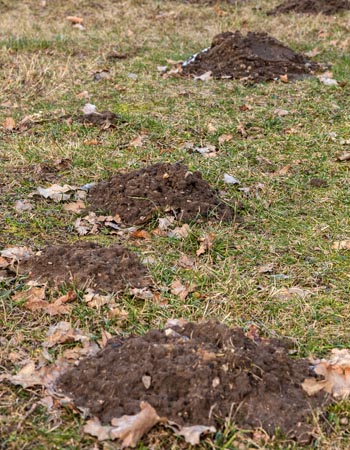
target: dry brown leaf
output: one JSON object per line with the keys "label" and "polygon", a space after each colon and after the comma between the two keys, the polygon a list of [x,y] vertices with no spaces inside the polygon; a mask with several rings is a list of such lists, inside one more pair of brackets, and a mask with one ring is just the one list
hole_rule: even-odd
{"label": "dry brown leaf", "polygon": [[312,291],[302,289],[298,287],[292,287],[290,288],[282,288],[277,290],[273,292],[271,296],[280,300],[288,300],[294,297],[297,297],[304,298],[310,295],[311,295]]}
{"label": "dry brown leaf", "polygon": [[72,23],[73,24],[82,24],[84,20],[85,19],[75,16],[68,16],[67,15],[66,20]]}
{"label": "dry brown leaf", "polygon": [[37,195],[44,197],[46,199],[51,199],[56,202],[66,201],[70,199],[72,192],[78,189],[74,186],[53,184],[49,187],[48,188],[44,188],[38,187],[36,192],[33,193],[32,196]]}
{"label": "dry brown leaf", "polygon": [[28,247],[9,247],[0,251],[0,255],[5,258],[19,261],[27,259],[32,256],[33,256],[33,251]]}
{"label": "dry brown leaf", "polygon": [[208,233],[207,233],[202,237],[198,239],[200,243],[200,245],[196,252],[197,256],[199,256],[211,250],[214,240],[216,236],[214,233],[210,232]]}
{"label": "dry brown leaf", "polygon": [[45,306],[44,311],[52,316],[54,316],[60,314],[67,314],[71,313],[72,308],[70,306],[66,305],[66,303],[71,302],[77,299],[77,295],[74,291],[69,291],[64,295],[60,297],[53,302],[52,303],[48,303],[46,307]]}
{"label": "dry brown leaf", "polygon": [[16,293],[12,298],[12,301],[17,302],[24,302],[24,307],[29,310],[33,312],[40,311],[46,307],[48,303],[45,299],[45,295],[46,287],[44,286],[39,287],[33,286],[28,289],[28,290]]}
{"label": "dry brown leaf", "polygon": [[288,83],[289,81],[288,75],[287,74],[285,75],[280,75],[280,81],[282,81],[284,83]]}
{"label": "dry brown leaf", "polygon": [[86,290],[86,294],[83,297],[84,300],[90,308],[99,308],[105,305],[110,303],[112,299],[113,298],[111,294],[105,295],[101,295],[95,292],[91,289],[90,288]]}
{"label": "dry brown leaf", "polygon": [[208,133],[212,134],[216,132],[217,130],[217,128],[213,123],[209,122],[207,126]]}
{"label": "dry brown leaf", "polygon": [[258,268],[258,273],[269,273],[273,271],[274,267],[274,263],[269,263],[265,265]]}
{"label": "dry brown leaf", "polygon": [[32,203],[28,200],[18,200],[14,203],[14,207],[18,212],[29,211],[33,209],[33,207]]}
{"label": "dry brown leaf", "polygon": [[240,122],[237,126],[237,130],[241,135],[243,137],[247,137],[248,135],[248,134],[245,129],[244,125],[241,123]]}
{"label": "dry brown leaf", "polygon": [[212,71],[208,71],[198,76],[196,76],[195,75],[194,80],[204,81],[204,82],[212,79]]}
{"label": "dry brown leaf", "polygon": [[131,288],[129,292],[131,292],[129,293],[137,298],[139,298],[145,300],[149,300],[153,299],[154,295],[149,289],[145,288]]}
{"label": "dry brown leaf", "polygon": [[130,141],[129,146],[136,147],[134,148],[139,148],[143,147],[144,143],[145,136],[143,135],[139,135]]}
{"label": "dry brown leaf", "polygon": [[192,445],[196,445],[200,443],[200,439],[202,434],[212,433],[216,433],[216,428],[212,426],[197,425],[185,427],[179,427],[175,423],[170,423],[170,426],[176,435],[184,437],[186,442]]}
{"label": "dry brown leaf", "polygon": [[173,282],[170,287],[171,287],[171,292],[172,294],[177,296],[183,301],[185,300],[189,293],[193,292],[194,291],[196,287],[195,285],[191,283],[189,284],[183,285],[179,279],[174,281]]}
{"label": "dry brown leaf", "polygon": [[69,212],[78,213],[85,209],[85,204],[83,201],[79,200],[79,201],[69,203],[64,205],[63,208],[65,211]]}
{"label": "dry brown leaf", "polygon": [[345,399],[349,397],[350,393],[350,351],[347,349],[333,349],[331,357],[329,360],[325,359],[314,361],[312,361],[315,373],[324,377],[324,379],[319,381],[315,378],[307,378],[302,384],[303,389],[310,395],[313,395],[321,390],[333,395],[336,398],[340,398]]}
{"label": "dry brown leaf", "polygon": [[96,437],[100,441],[102,441],[110,439],[110,432],[113,427],[106,425],[102,425],[98,418],[94,417],[93,419],[89,419],[86,423],[83,428],[84,433],[86,433]]}
{"label": "dry brown leaf", "polygon": [[51,348],[57,344],[61,344],[64,343],[81,341],[82,342],[89,340],[88,336],[82,334],[81,330],[76,328],[72,328],[69,322],[61,321],[56,325],[50,326],[47,335],[47,340],[43,343],[43,347]]}
{"label": "dry brown leaf", "polygon": [[191,230],[188,224],[185,224],[180,227],[176,227],[168,232],[167,235],[169,237],[180,239],[187,238],[189,235]]}
{"label": "dry brown leaf", "polygon": [[131,233],[131,237],[136,238],[142,239],[149,240],[151,237],[150,233],[145,230],[136,230]]}
{"label": "dry brown leaf", "polygon": [[9,265],[10,267],[10,262],[6,259],[1,256],[0,257],[0,269],[4,269],[8,267]]}
{"label": "dry brown leaf", "polygon": [[280,169],[276,171],[272,174],[270,175],[275,176],[286,176],[290,171],[293,166],[291,165],[293,164],[288,164],[286,165]]}
{"label": "dry brown leaf", "polygon": [[188,269],[193,268],[195,264],[195,263],[194,259],[184,254],[184,255],[181,256],[178,262],[178,265],[183,268]]}
{"label": "dry brown leaf", "polygon": [[224,134],[222,135],[218,138],[218,141],[219,145],[224,144],[222,143],[228,142],[233,139],[233,135],[229,134]]}
{"label": "dry brown leaf", "polygon": [[343,153],[337,157],[338,161],[346,161],[350,160],[350,152],[345,152]]}
{"label": "dry brown leaf", "polygon": [[14,119],[12,117],[8,117],[3,121],[2,125],[5,130],[12,131],[16,128],[16,124]]}
{"label": "dry brown leaf", "polygon": [[350,250],[350,240],[343,240],[341,241],[335,241],[332,245],[332,249],[337,250]]}
{"label": "dry brown leaf", "polygon": [[155,409],[151,405],[146,402],[141,402],[140,405],[141,411],[135,415],[125,415],[119,418],[113,418],[111,421],[113,428],[109,433],[112,439],[122,439],[122,448],[129,447],[135,447],[143,435],[147,433],[155,425],[162,420],[158,415]]}

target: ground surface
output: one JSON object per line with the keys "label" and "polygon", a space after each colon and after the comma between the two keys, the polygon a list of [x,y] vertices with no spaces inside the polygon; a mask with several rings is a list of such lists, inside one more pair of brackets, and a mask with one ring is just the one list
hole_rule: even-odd
{"label": "ground surface", "polygon": [[[147,239],[105,232],[83,238],[103,245],[120,244],[143,255],[160,294],[152,301],[141,300],[126,293],[115,300],[121,314],[111,316],[104,311],[88,308],[84,302],[74,301],[70,322],[99,340],[103,331],[124,337],[130,332],[141,334],[163,326],[168,318],[183,316],[193,321],[212,318],[247,329],[254,322],[265,337],[284,337],[293,341],[294,357],[322,356],[334,347],[348,347],[349,287],[349,249],[333,249],[333,243],[349,239],[349,162],[337,160],[348,148],[350,135],[348,83],[350,14],[326,16],[293,15],[267,16],[266,12],[280,2],[254,1],[231,5],[226,2],[200,6],[178,1],[48,1],[46,8],[36,1],[0,1],[1,23],[0,40],[0,123],[12,116],[17,126],[3,129],[0,157],[0,246],[25,245],[37,250],[52,244],[75,243],[79,238],[73,225],[76,216],[64,209],[62,203],[32,198],[33,209],[22,213],[13,208],[16,200],[24,200],[39,186],[45,187],[53,183],[78,185],[105,180],[119,171],[139,169],[153,163],[182,161],[192,171],[199,170],[207,181],[226,198],[244,203],[244,222],[238,226],[227,223],[190,223],[190,232],[181,239],[155,232],[159,223],[146,225]],[[312,78],[292,83],[268,83],[246,87],[238,81],[223,80],[199,82],[179,77],[163,76],[156,66],[171,66],[170,61],[184,60],[211,44],[213,37],[222,31],[267,32],[297,52],[311,53],[314,60],[332,64],[333,75],[341,84],[336,87],[327,86]],[[24,389],[6,384],[0,385],[0,436],[6,436],[2,449],[94,449],[95,440],[81,433],[82,419],[68,409],[57,415],[42,407],[40,389]],[[48,328],[62,319],[38,313],[32,314],[10,299],[22,286],[22,281],[1,281],[1,369],[15,373],[29,359],[39,360]],[[345,401],[329,407],[325,418],[316,422],[313,448],[342,449],[349,448],[348,425],[350,403]],[[200,448],[300,448],[280,433],[263,445],[231,425],[213,437],[204,439]],[[101,111],[111,111],[121,117],[109,124],[81,123],[81,108],[89,101]],[[169,438],[169,433],[156,429],[138,448],[187,448],[182,439]],[[184,299],[169,287],[176,280],[197,285]],[[200,152],[188,152],[190,142],[195,147],[216,146],[215,156],[206,158]],[[85,31],[74,28],[66,19],[69,14],[84,17]],[[54,359],[73,344],[61,344],[48,350]],[[212,245],[197,254],[205,234],[210,233]],[[224,173],[234,176],[241,184],[225,184]],[[99,448],[114,449],[117,443],[99,445]],[[57,159],[68,159],[68,164],[56,164]],[[123,57],[108,57],[113,51]]]}
{"label": "ground surface", "polygon": [[281,3],[277,7],[270,11],[268,11],[268,14],[280,14],[292,12],[306,14],[317,14],[321,13],[323,14],[330,15],[349,10],[350,8],[350,2],[347,0],[333,0],[329,1],[321,0],[287,0]]}

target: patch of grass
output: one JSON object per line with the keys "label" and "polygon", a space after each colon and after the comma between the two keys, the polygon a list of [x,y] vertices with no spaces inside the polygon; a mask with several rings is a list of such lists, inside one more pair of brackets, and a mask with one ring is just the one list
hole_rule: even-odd
{"label": "patch of grass", "polygon": [[[103,329],[113,334],[144,333],[150,328],[163,326],[168,318],[185,317],[191,320],[215,318],[228,324],[246,327],[255,322],[266,336],[284,336],[293,340],[297,351],[295,356],[326,355],[331,348],[348,347],[349,287],[349,255],[347,251],[332,251],[332,242],[349,238],[349,163],[337,161],[337,155],[348,148],[339,142],[350,138],[349,101],[345,87],[326,87],[315,78],[288,84],[272,83],[246,87],[236,81],[212,81],[201,83],[179,78],[162,78],[156,66],[167,64],[167,59],[184,59],[210,44],[213,35],[222,31],[239,29],[268,32],[296,50],[307,51],[317,47],[321,52],[315,59],[331,63],[335,78],[346,82],[350,59],[342,45],[347,36],[347,14],[334,17],[292,15],[273,18],[264,15],[271,2],[243,2],[239,5],[198,6],[176,1],[132,1],[123,3],[107,0],[98,6],[91,0],[48,2],[47,8],[40,8],[37,1],[14,2],[3,11],[0,35],[0,59],[4,76],[0,81],[0,122],[11,116],[19,123],[25,116],[39,113],[44,121],[34,122],[30,128],[11,133],[1,130],[0,175],[1,205],[0,218],[1,246],[26,244],[38,250],[49,243],[73,242],[78,239],[73,226],[76,217],[64,212],[61,205],[34,199],[35,210],[24,214],[14,211],[13,203],[41,186],[57,183],[80,184],[104,179],[119,169],[129,170],[160,161],[169,162],[182,161],[192,170],[199,170],[214,187],[245,206],[243,224],[238,227],[222,224],[190,224],[191,234],[183,240],[154,236],[147,242],[132,241],[106,234],[88,237],[105,245],[122,241],[130,248],[155,259],[149,270],[162,295],[158,302],[142,301],[125,294],[116,299],[116,304],[126,315],[109,319],[106,310],[91,310],[78,300],[68,321],[99,338]],[[93,447],[95,440],[80,433],[81,418],[64,409],[61,419],[53,417],[40,406],[22,420],[41,394],[40,389],[27,391],[3,384],[0,388],[2,402],[0,435],[6,436],[1,448],[18,449],[61,448],[72,449]],[[27,356],[39,355],[48,327],[60,320],[30,313],[10,300],[20,285],[2,283],[0,297],[2,338],[0,352],[2,366],[13,372],[19,369],[18,362],[11,362],[7,356],[13,351],[23,350]],[[341,420],[348,415],[349,401],[331,406],[325,420],[316,421],[318,441],[310,448],[349,448],[349,435]],[[204,449],[267,448],[277,449],[298,448],[282,435],[260,445],[232,425],[200,445]],[[108,130],[84,126],[75,119],[87,101],[122,115],[127,123]],[[157,429],[138,448],[186,448],[181,438],[169,440],[166,432]],[[33,172],[33,165],[53,162],[59,158],[71,158],[72,168],[49,177]],[[182,301],[171,293],[169,287],[175,279],[196,283],[196,291]],[[218,157],[206,159],[183,148],[188,141],[200,146],[211,144],[218,146]],[[279,289],[293,286],[312,291],[310,296],[280,300],[273,295]],[[208,231],[216,234],[212,250],[197,258],[198,238]],[[69,14],[82,15],[85,21],[85,32],[72,28],[65,18]],[[180,268],[178,262],[183,253],[195,259],[195,267],[187,269]],[[127,59],[112,61],[106,55],[113,47],[129,55]],[[112,77],[108,80],[93,81],[94,72],[108,68]],[[141,133],[146,135],[144,147],[135,149],[128,143]],[[223,173],[229,173],[240,181],[238,188],[223,183]],[[310,186],[311,178],[321,178],[329,184],[324,189]],[[221,134],[232,134],[232,140],[219,146],[218,139]],[[274,264],[272,273],[258,272],[268,262]],[[287,109],[289,114],[282,117],[277,116],[275,109]],[[275,173],[289,164],[290,168],[283,177]],[[136,73],[137,81],[130,78],[128,73]],[[148,232],[157,226],[156,221],[149,226]],[[217,129],[210,133],[209,122]],[[97,139],[95,146],[85,143]]]}

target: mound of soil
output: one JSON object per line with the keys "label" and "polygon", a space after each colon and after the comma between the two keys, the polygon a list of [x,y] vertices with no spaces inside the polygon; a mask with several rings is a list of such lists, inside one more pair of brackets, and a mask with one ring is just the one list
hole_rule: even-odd
{"label": "mound of soil", "polygon": [[317,14],[322,13],[326,15],[332,15],[339,12],[350,10],[350,4],[349,0],[286,0],[275,8],[267,12],[268,15],[274,15],[287,13],[291,12],[309,14]]}
{"label": "mound of soil", "polygon": [[146,223],[158,213],[168,211],[175,214],[179,221],[188,221],[193,219],[210,217],[226,221],[234,220],[235,215],[234,210],[217,197],[206,181],[202,177],[200,172],[190,172],[186,166],[180,163],[171,164],[167,163],[158,163],[142,169],[115,175],[107,181],[99,183],[90,189],[88,196],[90,206],[88,210],[108,215],[119,216],[121,223],[128,225]]}
{"label": "mound of soil", "polygon": [[82,123],[88,125],[92,125],[101,127],[105,129],[110,128],[115,128],[117,125],[126,122],[120,116],[112,112],[108,111],[103,111],[101,112],[97,112],[81,115],[79,116],[78,120]]}
{"label": "mound of soil", "polygon": [[251,82],[261,82],[278,79],[287,75],[289,80],[305,77],[320,68],[318,64],[311,62],[304,55],[296,53],[274,38],[265,33],[250,32],[245,36],[237,32],[224,32],[214,37],[211,47],[199,53],[183,64],[183,75],[189,75],[200,76],[211,70],[213,78],[233,78]]}
{"label": "mound of soil", "polygon": [[[115,417],[138,413],[141,400],[147,401],[160,414],[182,426],[199,425],[223,425],[225,418],[246,429],[262,428],[272,435],[277,428],[284,434],[301,442],[309,440],[312,427],[308,423],[312,408],[322,404],[323,397],[309,398],[300,385],[310,372],[307,360],[292,360],[288,355],[286,344],[281,340],[260,341],[256,342],[245,336],[240,328],[231,329],[217,322],[206,322],[199,324],[174,325],[163,331],[153,330],[142,336],[132,336],[123,340],[119,338],[111,339],[106,347],[95,356],[84,360],[61,376],[57,385],[58,390],[71,397],[76,406],[87,408],[105,424]],[[145,375],[149,383],[144,384]]]}
{"label": "mound of soil", "polygon": [[98,243],[86,242],[78,242],[73,245],[51,246],[45,248],[40,255],[36,255],[20,263],[19,274],[29,274],[30,279],[48,282],[52,285],[57,285],[63,283],[75,283],[78,288],[84,289],[89,287],[98,292],[112,292],[116,293],[128,287],[144,288],[150,284],[150,279],[147,270],[138,260],[137,255],[119,245],[115,245],[108,247],[101,247]]}

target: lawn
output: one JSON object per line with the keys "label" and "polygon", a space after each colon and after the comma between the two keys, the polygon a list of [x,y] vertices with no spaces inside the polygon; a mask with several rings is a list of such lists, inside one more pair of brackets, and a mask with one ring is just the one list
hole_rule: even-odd
{"label": "lawn", "polygon": [[[349,40],[350,17],[348,13],[328,17],[296,15],[266,16],[265,11],[279,2],[251,0],[233,6],[221,1],[213,5],[188,4],[182,1],[98,0],[34,1],[0,0],[0,124],[11,116],[17,125],[28,115],[31,125],[0,130],[0,248],[16,245],[38,250],[49,244],[75,243],[79,238],[104,244],[121,243],[151,261],[148,266],[159,294],[154,301],[138,299],[126,293],[114,299],[122,314],[111,317],[107,308],[91,309],[78,299],[69,318],[28,311],[12,297],[23,289],[23,278],[0,280],[0,371],[16,373],[26,360],[42,361],[42,348],[49,326],[66,319],[98,341],[104,331],[114,335],[142,334],[153,328],[161,328],[169,318],[214,319],[247,330],[254,323],[264,338],[285,337],[294,343],[293,357],[327,356],[332,348],[349,348],[349,249],[335,250],[333,243],[350,239],[349,207],[350,203],[349,162],[337,160],[350,143]],[[212,186],[243,206],[241,224],[190,223],[190,234],[181,240],[153,233],[156,223],[143,227],[148,233],[146,239],[103,232],[81,238],[73,227],[77,216],[64,210],[62,203],[30,198],[34,209],[20,213],[14,207],[15,200],[25,200],[38,186],[46,187],[54,183],[77,185],[100,181],[120,170],[136,169],[158,162],[183,162],[192,170],[199,170]],[[211,80],[204,82],[178,77],[163,77],[158,68],[186,58],[210,44],[214,35],[226,30],[265,31],[303,54],[317,49],[315,60],[329,64],[339,86],[325,86],[315,77],[291,83],[276,82],[248,85],[236,80]],[[40,403],[43,390],[0,384],[0,449],[118,449],[117,442],[100,443],[80,431],[84,420],[68,408],[49,412]],[[331,405],[326,415],[315,423],[316,440],[308,448],[349,449],[350,402],[344,401]],[[254,441],[248,434],[231,426],[199,444],[202,449],[285,449],[299,446],[278,434],[265,443]],[[88,127],[76,119],[87,102],[120,115],[123,120],[114,128]],[[184,441],[157,427],[143,440],[138,449],[167,449],[188,448]],[[176,280],[195,283],[196,289],[183,300],[168,288]],[[189,142],[198,147],[215,145],[219,151],[212,159],[187,149]],[[215,236],[211,249],[197,257],[199,239],[208,232]],[[70,168],[54,171],[44,170],[63,158],[70,158]],[[85,29],[74,28],[66,16],[82,16]],[[54,361],[70,344],[61,344],[48,351]],[[178,262],[185,254],[195,262],[187,269]],[[224,173],[234,176],[240,184],[225,184]],[[95,73],[108,70],[108,77],[95,81]],[[126,58],[108,58],[113,50]],[[221,135],[233,136],[222,143]],[[299,295],[287,290],[297,287]]]}

